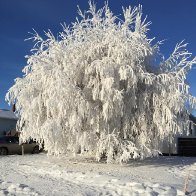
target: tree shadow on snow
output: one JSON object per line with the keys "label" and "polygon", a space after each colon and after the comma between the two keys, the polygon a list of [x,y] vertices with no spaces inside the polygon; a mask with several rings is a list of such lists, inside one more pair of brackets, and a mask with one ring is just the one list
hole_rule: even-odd
{"label": "tree shadow on snow", "polygon": [[196,189],[195,189],[192,191],[187,193],[187,195],[196,195]]}
{"label": "tree shadow on snow", "polygon": [[135,167],[146,166],[146,165],[154,167],[171,166],[180,166],[180,167],[193,164],[196,163],[196,157],[190,157],[172,156],[158,156],[160,157],[147,158],[143,160],[131,160],[124,166],[130,167]]}

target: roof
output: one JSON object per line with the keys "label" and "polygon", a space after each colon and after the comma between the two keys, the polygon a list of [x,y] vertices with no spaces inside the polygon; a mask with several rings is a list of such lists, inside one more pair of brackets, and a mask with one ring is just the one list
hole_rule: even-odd
{"label": "roof", "polygon": [[14,112],[4,109],[0,109],[0,119],[5,119],[18,120],[18,118],[15,114]]}

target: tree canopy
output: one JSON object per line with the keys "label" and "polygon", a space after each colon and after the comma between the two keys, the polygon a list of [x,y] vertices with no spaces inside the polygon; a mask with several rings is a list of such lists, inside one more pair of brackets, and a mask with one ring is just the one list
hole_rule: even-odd
{"label": "tree canopy", "polygon": [[32,50],[32,55],[27,56],[27,64],[23,70],[24,76],[15,80],[15,84],[8,91],[6,98],[10,104],[15,103],[17,111],[20,117],[17,126],[21,133],[21,140],[24,141],[33,138],[40,142],[44,140],[45,148],[49,154],[57,155],[61,154],[78,153],[91,155],[99,161],[104,154],[107,158],[107,162],[122,162],[130,159],[141,158],[157,155],[160,150],[161,142],[169,135],[173,135],[180,132],[188,130],[188,111],[196,106],[196,99],[189,94],[189,86],[186,82],[186,75],[196,61],[186,49],[186,43],[182,42],[177,44],[172,54],[166,60],[160,53],[160,42],[154,43],[154,39],[147,38],[150,23],[147,19],[142,17],[142,6],[123,8],[123,20],[114,15],[106,3],[102,9],[96,10],[95,5],[90,2],[88,11],[83,13],[79,8],[79,18],[70,26],[63,25],[63,30],[56,39],[50,30],[45,33],[46,37],[42,38],[35,31],[32,38],[35,44]]}

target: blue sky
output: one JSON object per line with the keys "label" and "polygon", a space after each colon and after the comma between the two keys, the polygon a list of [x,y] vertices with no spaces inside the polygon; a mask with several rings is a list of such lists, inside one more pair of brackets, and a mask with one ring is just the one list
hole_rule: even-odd
{"label": "blue sky", "polygon": [[[31,1],[25,0],[0,0],[0,108],[10,108],[5,101],[5,95],[8,90],[14,83],[14,78],[22,76],[22,69],[26,63],[25,55],[30,54],[30,50],[34,44],[29,41],[23,41],[30,36],[27,32],[32,32],[33,27],[38,33],[42,35],[44,30],[50,29],[55,35],[62,30],[60,23],[64,23],[69,24],[74,21],[77,14],[77,5],[79,5],[82,10],[88,10],[88,0],[35,0]],[[143,7],[143,13],[148,16],[148,20],[152,21],[151,30],[149,33],[149,37],[156,37],[156,41],[165,39],[167,40],[161,49],[162,53],[167,57],[174,48],[175,44],[185,39],[189,43],[188,50],[194,54],[192,55],[196,57],[196,0],[148,0],[109,0],[109,5],[114,14],[118,15],[122,13],[122,6],[135,5],[141,4]],[[196,97],[196,69],[193,69],[188,76],[188,81],[191,87],[191,93]],[[100,0],[95,0],[99,8],[104,5],[104,1]]]}

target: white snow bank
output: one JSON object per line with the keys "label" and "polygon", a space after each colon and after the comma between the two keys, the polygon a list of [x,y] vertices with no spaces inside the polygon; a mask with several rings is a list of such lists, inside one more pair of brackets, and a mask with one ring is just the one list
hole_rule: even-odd
{"label": "white snow bank", "polygon": [[[44,154],[37,155],[13,156],[0,157],[0,170],[1,174],[0,179],[0,195],[56,195],[54,196],[63,195],[86,195],[90,196],[105,195],[115,196],[120,195],[126,196],[139,195],[145,196],[150,195],[165,195],[169,196],[184,195],[183,190],[186,171],[191,167],[192,169],[196,164],[196,158],[164,157],[149,159],[143,161],[134,161],[126,165],[113,165],[91,162],[79,162],[81,161],[65,158],[60,159],[53,157],[48,157]],[[191,170],[191,177],[189,181],[188,192],[193,196],[196,192],[196,170]]]}
{"label": "white snow bank", "polygon": [[38,196],[39,194],[31,188],[26,185],[22,184],[18,184],[18,183],[16,184],[12,182],[9,182],[0,180],[0,195],[17,195],[24,196],[22,195],[34,196]]}

